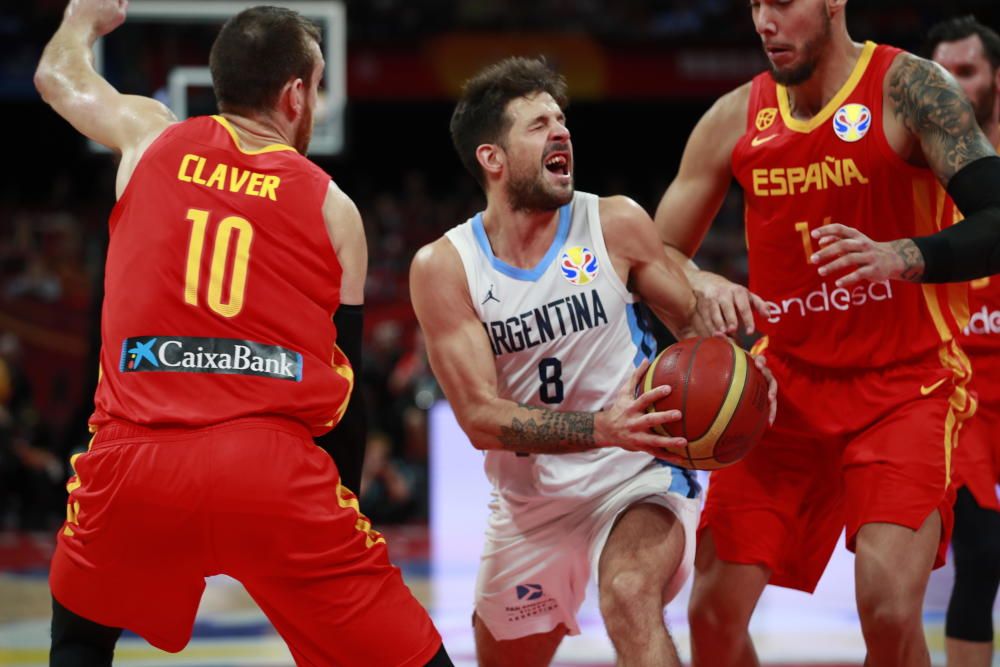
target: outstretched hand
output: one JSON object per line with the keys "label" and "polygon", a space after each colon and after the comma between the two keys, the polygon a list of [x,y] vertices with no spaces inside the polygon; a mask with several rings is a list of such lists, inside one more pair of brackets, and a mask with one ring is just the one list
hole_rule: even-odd
{"label": "outstretched hand", "polygon": [[598,414],[595,420],[595,432],[597,443],[608,446],[617,446],[630,451],[641,451],[661,459],[674,462],[687,460],[682,454],[682,449],[688,442],[683,438],[660,435],[654,432],[654,427],[681,420],[680,410],[672,410],[647,412],[648,408],[671,393],[672,388],[666,385],[660,386],[636,396],[637,390],[650,363],[645,359],[618,392],[612,405]]}
{"label": "outstretched hand", "polygon": [[64,22],[68,24],[74,24],[87,28],[92,31],[94,37],[101,37],[111,32],[124,23],[128,5],[128,0],[70,0],[64,15]]}
{"label": "outstretched hand", "polygon": [[813,238],[819,239],[820,250],[811,256],[812,263],[820,265],[818,274],[825,276],[845,271],[851,271],[836,280],[837,287],[847,287],[863,281],[879,282],[889,280],[919,281],[924,271],[924,260],[919,250],[910,238],[887,242],[875,242],[859,230],[840,224],[829,224],[818,228],[812,232]]}

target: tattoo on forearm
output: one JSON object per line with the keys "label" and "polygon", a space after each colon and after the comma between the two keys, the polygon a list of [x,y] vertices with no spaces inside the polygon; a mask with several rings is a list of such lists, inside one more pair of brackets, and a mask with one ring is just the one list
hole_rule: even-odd
{"label": "tattoo on forearm", "polygon": [[507,450],[542,453],[566,453],[582,451],[594,447],[594,414],[587,412],[559,412],[525,405],[520,406],[531,412],[533,417],[523,420],[513,417],[510,426],[501,426],[498,440]]}
{"label": "tattoo on forearm", "polygon": [[914,282],[919,282],[924,273],[925,267],[922,254],[919,249],[913,241],[909,239],[896,240],[890,244],[903,263],[903,269],[899,277],[903,280]]}
{"label": "tattoo on forearm", "polygon": [[946,184],[954,174],[970,162],[995,153],[979,127],[972,106],[955,83],[944,76],[939,68],[931,62],[909,55],[903,55],[898,66],[894,66],[889,85],[889,96],[893,104],[893,112],[920,141],[926,159],[939,178]]}

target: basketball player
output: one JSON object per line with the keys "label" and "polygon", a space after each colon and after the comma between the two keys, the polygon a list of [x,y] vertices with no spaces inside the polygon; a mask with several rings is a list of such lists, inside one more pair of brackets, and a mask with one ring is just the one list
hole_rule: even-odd
{"label": "basketball player", "polygon": [[960,89],[938,66],[894,48],[852,41],[846,29],[846,0],[754,0],[749,5],[771,69],[718,100],[693,130],[677,175],[655,215],[669,256],[684,262],[694,254],[734,177],[744,189],[751,292],[685,264],[690,282],[721,331],[751,325],[756,304],[757,326],[766,336],[759,344],[779,384],[781,410],[771,430],[741,464],[713,474],[700,529],[690,610],[694,665],[701,667],[758,665],[747,624],[767,583],[812,592],[843,530],[854,553],[857,604],[871,667],[919,667],[931,664],[922,628],[922,602],[931,568],[943,564],[952,524],[951,452],[961,423],[975,408],[964,386],[970,375],[969,363],[955,340],[965,289],[882,282],[845,289],[815,270],[813,230],[829,222],[846,222],[877,238],[896,238],[939,229],[945,198],[936,181],[961,180],[968,164],[993,153]]}
{"label": "basketball player", "polygon": [[541,61],[512,57],[489,67],[467,82],[451,121],[452,138],[460,158],[486,193],[487,209],[419,251],[411,268],[411,299],[426,339],[431,365],[472,445],[485,452],[485,469],[495,491],[476,590],[474,624],[479,665],[547,666],[564,635],[580,633],[576,618],[589,577],[596,575],[605,625],[623,665],[680,665],[661,612],[690,572],[700,491],[692,473],[665,463],[685,440],[654,435],[650,427],[681,418],[677,411],[646,413],[646,407],[671,391],[664,386],[635,398],[634,389],[655,346],[636,306],[639,295],[681,339],[691,332],[694,298],[681,271],[657,250],[656,232],[647,214],[629,199],[574,192],[574,153],[563,110],[566,84]]}
{"label": "basketball player", "polygon": [[[366,265],[364,230],[352,201],[306,158],[323,64],[317,28],[293,11],[266,7],[248,9],[226,23],[211,50],[211,71],[222,115],[178,121],[154,99],[120,94],[92,69],[92,44],[125,21],[124,0],[72,0],[39,65],[35,81],[45,100],[83,134],[120,153],[116,206],[111,217],[102,334],[101,375],[92,422],[96,433],[88,452],[75,458],[66,522],[59,534],[50,577],[54,611],[50,662],[56,666],[109,665],[121,627],[130,629],[165,651],[179,652],[189,640],[206,576],[225,573],[241,581],[287,642],[298,665],[450,665],[435,628],[387,558],[385,541],[359,512],[356,496],[339,484],[337,468],[311,438],[334,427],[346,407],[353,383],[353,372],[337,345],[331,316],[342,303],[361,305]],[[393,627],[393,641],[384,641],[385,627]]]}
{"label": "basketball player", "polygon": [[[997,485],[1000,480],[1000,368],[1000,280],[987,278],[970,283],[970,308],[973,318],[961,339],[962,348],[969,354],[975,374],[973,384],[979,399],[976,417],[963,428],[960,445],[954,452],[957,493],[952,544],[955,578],[946,619],[946,653],[949,667],[990,667],[993,651],[993,626],[992,611],[1000,582],[1000,504],[997,497]],[[1000,146],[1000,35],[971,16],[944,21],[931,29],[926,52],[953,75],[972,103],[978,123],[993,146]]]}

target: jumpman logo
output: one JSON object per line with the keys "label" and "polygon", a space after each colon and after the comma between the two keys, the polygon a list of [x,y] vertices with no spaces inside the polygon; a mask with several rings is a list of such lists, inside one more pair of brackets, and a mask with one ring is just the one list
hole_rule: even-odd
{"label": "jumpman logo", "polygon": [[493,300],[500,304],[500,300],[493,294],[494,286],[495,285],[491,284],[485,299],[481,303],[481,305],[485,305],[488,301]]}

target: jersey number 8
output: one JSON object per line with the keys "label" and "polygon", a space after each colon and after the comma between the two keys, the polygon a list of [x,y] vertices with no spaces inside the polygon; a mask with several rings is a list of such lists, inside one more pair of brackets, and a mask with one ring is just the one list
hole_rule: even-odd
{"label": "jersey number 8", "polygon": [[562,366],[561,362],[558,358],[550,357],[542,360],[539,364],[538,370],[541,383],[539,390],[540,399],[543,403],[550,404],[556,404],[561,403],[564,399],[564,385],[562,381]]}

